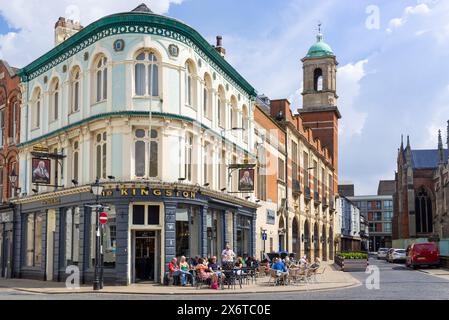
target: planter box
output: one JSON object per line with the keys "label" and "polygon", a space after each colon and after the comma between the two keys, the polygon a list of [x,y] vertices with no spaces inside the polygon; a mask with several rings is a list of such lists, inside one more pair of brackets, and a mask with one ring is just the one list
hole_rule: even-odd
{"label": "planter box", "polygon": [[360,271],[361,272],[365,272],[368,266],[368,260],[366,259],[347,259],[336,257],[335,262],[335,264],[339,266],[343,272],[356,272]]}

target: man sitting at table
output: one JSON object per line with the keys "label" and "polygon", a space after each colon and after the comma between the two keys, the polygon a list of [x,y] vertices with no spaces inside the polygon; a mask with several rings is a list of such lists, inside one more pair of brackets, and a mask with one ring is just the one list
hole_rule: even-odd
{"label": "man sitting at table", "polygon": [[281,280],[285,283],[286,278],[288,274],[288,270],[284,263],[280,258],[276,258],[272,266],[272,269],[276,271],[277,276],[281,278]]}
{"label": "man sitting at table", "polygon": [[168,268],[169,274],[173,279],[177,278],[181,280],[181,284],[184,285],[185,285],[186,279],[185,274],[182,273],[179,267],[178,262],[176,258],[173,258],[171,262],[168,264]]}
{"label": "man sitting at table", "polygon": [[225,276],[223,272],[222,273],[221,268],[217,263],[217,258],[218,257],[214,256],[210,259],[210,261],[208,265],[209,270],[217,275],[218,279],[222,280]]}

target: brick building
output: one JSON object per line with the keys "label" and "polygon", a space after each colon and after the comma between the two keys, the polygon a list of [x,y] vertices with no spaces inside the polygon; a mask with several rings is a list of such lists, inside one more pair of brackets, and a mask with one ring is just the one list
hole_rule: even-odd
{"label": "brick building", "polygon": [[6,61],[0,60],[0,277],[7,277],[11,275],[13,232],[13,210],[8,201],[15,194],[14,191],[16,187],[15,183],[11,183],[11,174],[18,176],[18,154],[16,146],[19,141],[20,113],[20,108],[21,94],[19,86],[20,81],[18,76],[16,75],[17,69],[10,67]]}
{"label": "brick building", "polygon": [[[337,107],[336,80],[337,59],[331,48],[323,40],[323,36],[319,34],[316,42],[302,61],[304,74],[303,107],[294,115],[290,102],[284,99],[261,102],[262,107],[255,115],[256,126],[265,127],[272,131],[269,140],[272,144],[277,139],[277,150],[271,155],[278,158],[274,160],[275,175],[266,175],[265,182],[268,188],[265,192],[275,199],[265,199],[263,194],[258,194],[261,199],[275,201],[276,213],[274,221],[270,220],[275,226],[274,237],[268,236],[271,245],[269,249],[284,250],[313,258],[318,257],[324,260],[333,259],[337,239],[334,226],[335,196],[337,192],[338,170],[338,122],[341,117]],[[261,201],[262,210],[268,210],[263,206],[265,201]],[[269,215],[265,213],[257,215],[264,217]],[[270,116],[270,121],[264,118]]]}

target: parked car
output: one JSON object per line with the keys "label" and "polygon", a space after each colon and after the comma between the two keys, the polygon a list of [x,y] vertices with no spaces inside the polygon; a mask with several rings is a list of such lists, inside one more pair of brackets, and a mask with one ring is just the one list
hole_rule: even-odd
{"label": "parked car", "polygon": [[389,250],[386,258],[388,262],[392,263],[399,262],[405,262],[407,257],[405,249],[395,249],[393,248]]}
{"label": "parked car", "polygon": [[440,264],[440,260],[439,249],[436,243],[416,243],[409,246],[407,250],[407,254],[406,263],[407,267],[410,267],[414,269],[424,266],[433,267],[438,267]]}
{"label": "parked car", "polygon": [[377,253],[377,259],[386,259],[386,256],[389,249],[387,248],[379,248],[378,252]]}

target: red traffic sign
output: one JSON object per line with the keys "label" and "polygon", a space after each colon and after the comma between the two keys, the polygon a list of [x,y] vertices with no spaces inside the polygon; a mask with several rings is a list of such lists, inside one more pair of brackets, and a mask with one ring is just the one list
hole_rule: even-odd
{"label": "red traffic sign", "polygon": [[104,225],[105,223],[106,225],[108,221],[108,217],[107,213],[103,212],[104,213],[101,213],[99,218],[99,222]]}

